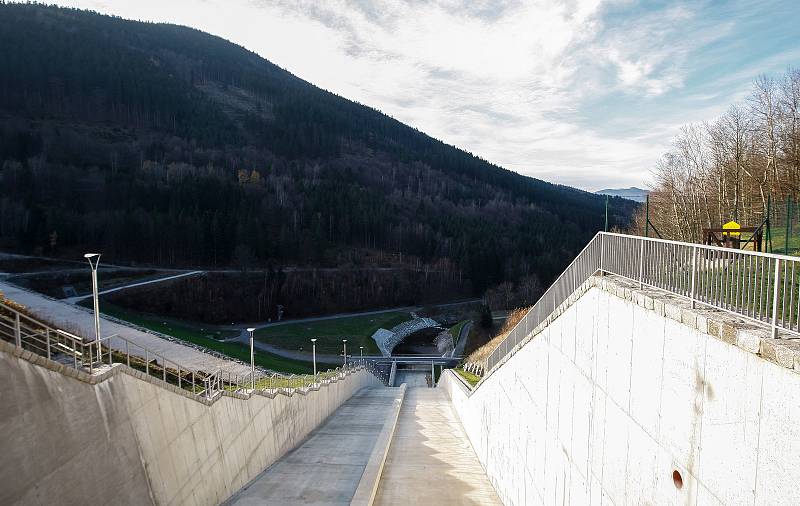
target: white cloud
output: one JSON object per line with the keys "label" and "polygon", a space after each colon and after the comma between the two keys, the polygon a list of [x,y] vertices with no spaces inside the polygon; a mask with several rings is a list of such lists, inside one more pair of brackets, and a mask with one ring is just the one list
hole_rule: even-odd
{"label": "white cloud", "polygon": [[[693,57],[696,51],[729,35],[736,21],[709,18],[702,1],[646,9],[633,1],[574,0],[570,1],[470,0],[200,0],[67,0],[61,4],[93,9],[129,18],[172,22],[195,27],[235,41],[316,85],[377,108],[433,136],[519,172],[584,188],[641,185],[681,122],[679,109],[666,117],[648,117],[649,107],[661,107],[686,86],[688,76],[697,70]],[[686,96],[710,95],[710,90],[689,90]],[[635,103],[637,110],[626,110],[626,103]]]}

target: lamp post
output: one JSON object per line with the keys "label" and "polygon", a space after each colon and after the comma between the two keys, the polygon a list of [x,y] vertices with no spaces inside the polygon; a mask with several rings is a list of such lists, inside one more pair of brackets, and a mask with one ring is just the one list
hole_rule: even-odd
{"label": "lamp post", "polygon": [[313,368],[314,380],[316,384],[317,377],[316,358],[316,354],[315,350],[316,346],[315,344],[317,339],[313,338],[312,340],[311,338],[312,346],[312,354]]}
{"label": "lamp post", "polygon": [[363,365],[363,346],[360,346],[360,364]]}
{"label": "lamp post", "polygon": [[346,368],[347,362],[347,358],[346,345],[347,339],[344,339],[342,340],[343,344],[343,353],[344,365]]}
{"label": "lamp post", "polygon": [[98,361],[102,361],[102,355],[100,343],[100,330],[99,307],[98,282],[97,275],[97,270],[101,254],[97,253],[87,253],[83,256],[89,263],[92,273],[93,302],[94,310],[95,342],[97,346],[97,357]]}
{"label": "lamp post", "polygon": [[251,372],[251,389],[255,391],[255,382],[254,351],[254,334],[255,328],[247,328],[249,335],[250,352]]}

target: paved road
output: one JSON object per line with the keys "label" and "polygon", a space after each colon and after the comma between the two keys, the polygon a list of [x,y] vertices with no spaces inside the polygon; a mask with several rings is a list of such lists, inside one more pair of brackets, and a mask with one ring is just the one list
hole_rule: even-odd
{"label": "paved road", "polygon": [[318,428],[297,448],[280,459],[230,499],[225,505],[247,506],[252,505],[350,505],[372,451],[387,418],[392,412],[392,405],[398,393],[398,389],[377,387],[363,389],[346,402]]}
{"label": "paved road", "polygon": [[502,505],[479,462],[445,392],[438,388],[417,387],[408,389],[404,400],[375,501],[375,505]]}
{"label": "paved road", "polygon": [[[142,281],[134,282],[108,289],[99,291],[98,294],[103,295],[131,288],[172,280],[202,274],[206,271],[191,271],[169,276]],[[69,304],[74,304],[82,300],[93,297],[91,293],[84,295],[62,299]]]}
{"label": "paved road", "polygon": [[453,352],[450,356],[463,356],[464,350],[466,344],[468,339],[469,333],[473,325],[471,321],[465,324],[461,329],[458,340]]}
{"label": "paved road", "polygon": [[[170,341],[159,337],[106,319],[101,317],[101,335],[105,336],[116,334],[126,338],[137,344],[157,353],[189,370],[202,370],[208,372],[221,368],[237,374],[250,374],[249,366],[214,356],[184,345],[177,341]],[[25,290],[4,282],[0,282],[0,290],[6,297],[27,307],[30,311],[64,330],[90,338],[94,338],[94,327],[93,314],[78,307]],[[130,353],[140,355],[145,353],[132,349]],[[122,349],[120,345],[114,344],[113,346]]]}

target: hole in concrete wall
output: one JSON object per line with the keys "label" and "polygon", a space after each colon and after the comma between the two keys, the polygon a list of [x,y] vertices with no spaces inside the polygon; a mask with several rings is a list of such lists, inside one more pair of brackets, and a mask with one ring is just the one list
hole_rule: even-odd
{"label": "hole in concrete wall", "polygon": [[677,489],[681,489],[683,485],[683,480],[681,475],[679,471],[678,470],[674,470],[673,475],[673,480],[674,484]]}

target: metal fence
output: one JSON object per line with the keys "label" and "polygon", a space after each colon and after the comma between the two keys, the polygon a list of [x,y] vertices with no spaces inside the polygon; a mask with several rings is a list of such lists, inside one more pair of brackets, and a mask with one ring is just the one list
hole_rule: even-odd
{"label": "metal fence", "polygon": [[800,335],[800,258],[788,256],[731,249],[650,238],[601,232],[596,235],[489,356],[486,365],[487,373],[544,321],[583,283],[591,276],[600,272],[617,275],[639,283],[640,287],[656,287],[690,300],[692,305],[701,304],[729,312],[741,317],[770,326],[773,337],[778,337],[778,330]]}
{"label": "metal fence", "polygon": [[172,384],[201,398],[212,400],[226,391],[231,392],[259,391],[273,393],[283,392],[289,394],[296,390],[316,387],[333,382],[356,370],[368,370],[386,384],[389,378],[373,364],[357,362],[316,374],[286,375],[276,373],[264,374],[260,371],[258,376],[251,374],[237,374],[221,369],[209,373],[185,367],[156,352],[118,335],[114,335],[91,341],[48,325],[0,301],[0,338],[15,344],[17,348],[24,349],[73,368],[93,374],[97,369],[118,363],[145,373],[166,384]]}

